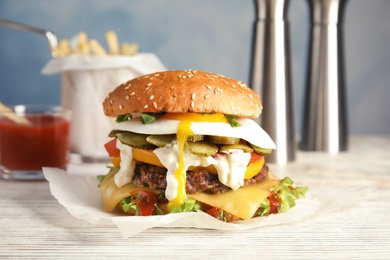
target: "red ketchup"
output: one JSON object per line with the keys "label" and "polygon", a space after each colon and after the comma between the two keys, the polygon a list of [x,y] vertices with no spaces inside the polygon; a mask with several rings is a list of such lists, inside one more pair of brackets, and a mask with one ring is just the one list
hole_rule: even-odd
{"label": "red ketchup", "polygon": [[65,168],[68,161],[68,155],[70,139],[70,122],[66,119],[58,116],[48,115],[41,115],[37,116],[28,116],[27,118],[31,123],[31,125],[18,124],[4,117],[0,119],[0,164],[4,167],[10,170],[39,170],[43,167],[52,167]]}

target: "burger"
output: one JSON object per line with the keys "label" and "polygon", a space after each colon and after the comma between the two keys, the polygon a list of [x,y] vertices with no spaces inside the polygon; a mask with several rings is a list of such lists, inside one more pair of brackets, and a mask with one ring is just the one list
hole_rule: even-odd
{"label": "burger", "polygon": [[258,95],[242,82],[217,74],[191,70],[169,70],[145,75],[125,82],[112,91],[103,101],[104,115],[115,118],[116,123],[109,135],[112,139],[104,145],[111,159],[109,174],[99,177],[101,195],[106,212],[119,211],[128,215],[145,216],[170,214],[184,212],[204,212],[223,221],[245,220],[286,211],[295,205],[295,200],[303,196],[306,191],[306,187],[296,187],[290,178],[279,179],[270,172],[265,160],[276,146],[270,137],[253,119],[259,116],[262,110],[262,104]]}

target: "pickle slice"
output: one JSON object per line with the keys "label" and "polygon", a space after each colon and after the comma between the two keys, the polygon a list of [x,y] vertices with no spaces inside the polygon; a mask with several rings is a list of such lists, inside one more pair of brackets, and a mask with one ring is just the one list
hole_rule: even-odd
{"label": "pickle slice", "polygon": [[151,144],[155,145],[159,147],[163,147],[168,144],[173,143],[171,142],[175,139],[176,135],[172,134],[173,135],[151,135],[146,138],[146,141]]}
{"label": "pickle slice", "polygon": [[119,130],[113,129],[115,130],[111,130],[111,131],[108,135],[108,137],[116,137],[118,133],[125,132],[123,130]]}
{"label": "pickle slice", "polygon": [[220,152],[224,152],[228,150],[234,149],[238,149],[242,150],[247,153],[252,153],[253,151],[253,150],[249,145],[242,143],[237,143],[239,144],[222,145],[220,146],[219,150]]}
{"label": "pickle slice", "polygon": [[216,144],[238,144],[240,140],[240,138],[231,137],[217,136],[209,136],[209,142]]}
{"label": "pickle slice", "polygon": [[200,141],[203,140],[204,136],[199,134],[194,134],[196,135],[192,135],[187,138],[187,141],[194,142]]}
{"label": "pickle slice", "polygon": [[122,143],[132,147],[141,149],[150,150],[154,149],[155,147],[154,145],[149,143],[146,139],[149,136],[147,135],[130,132],[123,132],[117,134],[118,138]]}
{"label": "pickle slice", "polygon": [[272,149],[266,148],[262,148],[258,146],[251,144],[250,145],[254,150],[254,152],[260,155],[265,156],[266,156],[272,153]]}
{"label": "pickle slice", "polygon": [[195,155],[207,157],[212,155],[218,152],[218,148],[216,145],[209,143],[206,141],[199,141],[197,142],[186,142],[186,144],[191,153],[195,154]]}

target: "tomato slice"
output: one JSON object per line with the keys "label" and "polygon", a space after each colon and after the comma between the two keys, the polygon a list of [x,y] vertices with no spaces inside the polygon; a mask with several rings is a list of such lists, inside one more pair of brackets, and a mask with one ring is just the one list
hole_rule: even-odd
{"label": "tomato slice", "polygon": [[133,198],[132,202],[136,204],[139,212],[139,216],[148,216],[155,215],[156,213],[156,209],[155,204],[157,203],[158,199],[158,195],[150,191],[144,190],[138,190],[140,191],[135,191],[130,194]]}
{"label": "tomato slice", "polygon": [[218,218],[219,217],[221,213],[221,209],[219,209],[215,207],[212,207],[206,211],[206,213],[216,218]]}
{"label": "tomato slice", "polygon": [[281,202],[277,195],[278,194],[274,191],[273,191],[268,198],[268,199],[270,203],[270,214],[275,214],[279,212],[279,207]]}
{"label": "tomato slice", "polygon": [[111,158],[116,157],[120,157],[120,151],[116,146],[116,137],[105,144],[104,146],[107,152]]}
{"label": "tomato slice", "polygon": [[251,153],[251,158],[249,164],[253,163],[253,162],[261,159],[265,157],[263,156],[255,153]]}

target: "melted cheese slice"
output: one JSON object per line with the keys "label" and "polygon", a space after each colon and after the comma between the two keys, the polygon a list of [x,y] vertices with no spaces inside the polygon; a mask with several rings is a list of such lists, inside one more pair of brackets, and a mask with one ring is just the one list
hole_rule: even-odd
{"label": "melted cheese slice", "polygon": [[274,186],[278,185],[280,181],[276,179],[268,179],[258,184],[251,186],[239,189],[235,191],[231,190],[227,192],[219,194],[208,194],[204,193],[188,194],[188,197],[220,209],[239,217],[245,220],[251,219],[259,207],[261,202],[268,197],[270,193],[269,189]]}
{"label": "melted cheese slice", "polygon": [[[276,179],[271,175],[271,177],[258,184],[233,191],[220,194],[208,194],[204,193],[192,194],[188,194],[189,199],[194,199],[212,206],[217,207],[238,217],[245,220],[252,218],[259,207],[261,202],[268,197],[270,193],[268,189],[279,184],[280,180]],[[106,176],[100,185],[101,194],[105,210],[111,212],[121,200],[129,196],[133,192],[139,190],[148,190],[150,189],[137,187],[132,184],[125,185],[120,188],[117,187],[114,181],[115,171]]]}

